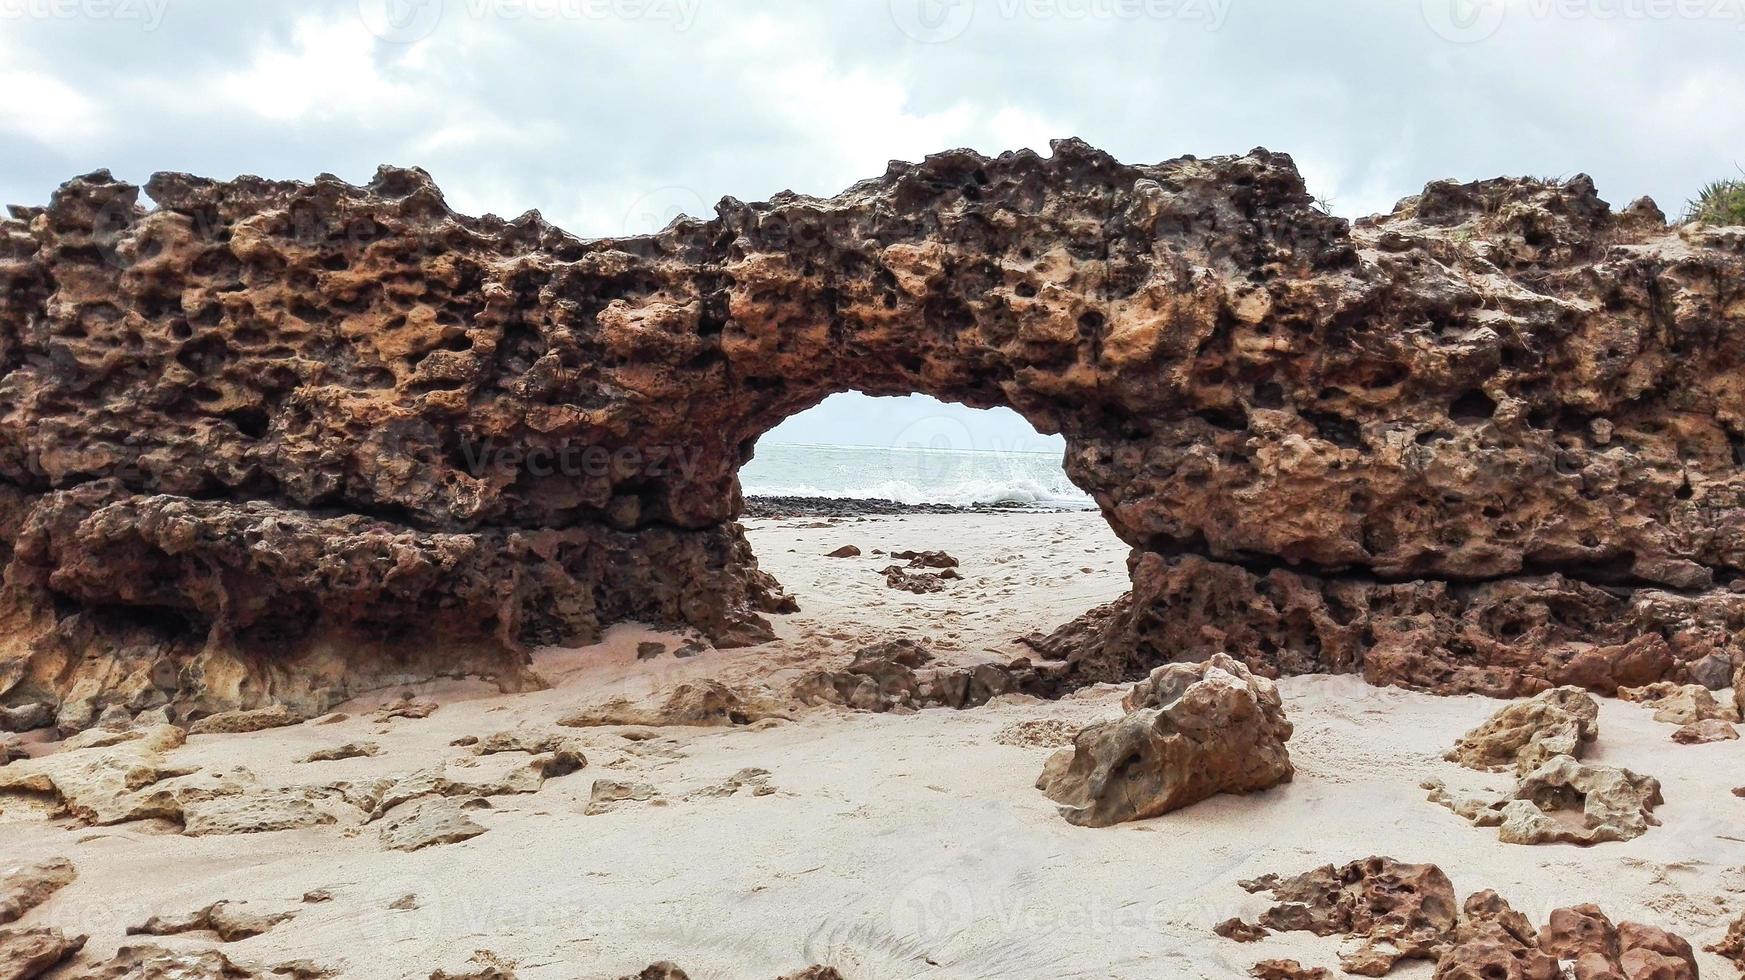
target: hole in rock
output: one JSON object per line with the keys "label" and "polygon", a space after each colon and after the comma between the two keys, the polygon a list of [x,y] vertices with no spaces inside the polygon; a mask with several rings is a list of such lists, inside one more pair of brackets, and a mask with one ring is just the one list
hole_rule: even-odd
{"label": "hole in rock", "polygon": [[[739,476],[747,504],[747,533],[759,561],[798,600],[800,612],[784,619],[784,632],[837,639],[849,650],[903,637],[924,644],[946,664],[1004,663],[1037,654],[1017,639],[1036,630],[1047,633],[1127,591],[1127,545],[1116,536],[1086,492],[1072,483],[1063,467],[1066,445],[1061,435],[1044,434],[1008,408],[977,409],[920,395],[881,398],[847,391],[789,418],[762,434]],[[945,551],[958,564],[946,570],[896,554]]]}

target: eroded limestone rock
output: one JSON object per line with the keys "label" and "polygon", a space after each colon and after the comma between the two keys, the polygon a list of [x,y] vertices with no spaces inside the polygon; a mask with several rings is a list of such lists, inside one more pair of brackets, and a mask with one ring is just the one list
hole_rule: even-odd
{"label": "eroded limestone rock", "polygon": [[1693,950],[1686,940],[1656,927],[1628,921],[1615,926],[1599,907],[1589,904],[1553,910],[1539,934],[1539,946],[1546,953],[1574,963],[1574,975],[1579,980],[1605,980],[1614,976],[1625,980],[1698,980],[1698,971]]}
{"label": "eroded limestone rock", "polygon": [[1347,936],[1358,943],[1339,957],[1344,971],[1363,976],[1384,976],[1402,959],[1436,959],[1454,938],[1459,912],[1452,883],[1437,866],[1425,864],[1405,864],[1386,857],[1373,857],[1340,867],[1325,866],[1285,880],[1274,874],[1240,884],[1251,893],[1268,892],[1280,902],[1261,916],[1260,924],[1276,931],[1308,931],[1320,936]]}
{"label": "eroded limestone rock", "polygon": [[1739,733],[1733,725],[1719,719],[1707,719],[1683,726],[1672,734],[1672,740],[1680,744],[1692,745],[1734,740],[1740,738]]}
{"label": "eroded limestone rock", "polygon": [[379,830],[379,837],[383,846],[391,850],[413,851],[428,847],[461,842],[483,834],[487,829],[470,818],[470,812],[490,808],[489,802],[479,797],[458,798],[432,795],[411,800],[387,814]]}
{"label": "eroded limestone rock", "polygon": [[299,724],[304,719],[281,703],[255,709],[217,713],[195,721],[188,728],[189,734],[229,734],[248,733]]}
{"label": "eroded limestone rock", "polygon": [[779,706],[763,694],[729,686],[713,679],[676,684],[658,704],[620,698],[559,718],[557,725],[568,727],[643,726],[652,727],[675,726],[724,727],[749,724],[762,718],[783,716]]}
{"label": "eroded limestone rock", "polygon": [[1037,784],[1070,822],[1082,826],[1100,827],[1159,815],[1221,793],[1247,793],[1290,781],[1294,773],[1285,744],[1293,733],[1274,685],[1227,656],[1217,655],[1200,665],[1174,664],[1158,668],[1125,699],[1128,712],[1122,719],[1092,726],[1078,733],[1072,749],[1063,749],[1049,760]]}
{"label": "eroded limestone rock", "polygon": [[1709,676],[1745,623],[1745,597],[1720,584],[1745,569],[1745,479],[1736,462],[1745,335],[1731,290],[1744,270],[1735,229],[1666,225],[1652,206],[1613,212],[1588,178],[1433,183],[1389,213],[1350,223],[1319,211],[1289,156],[1269,151],[1132,166],[1070,139],[1050,154],[942,152],[822,199],[786,193],[634,237],[581,241],[539,219],[458,216],[423,171],[383,168],[367,186],[156,174],[141,190],[98,171],[0,221],[0,617],[0,705],[49,705],[62,728],[88,727],[109,708],[256,709],[270,697],[310,716],[358,692],[439,676],[481,675],[510,690],[534,684],[524,651],[537,643],[579,644],[626,619],[700,631],[719,647],[768,639],[767,613],[793,606],[756,564],[735,518],[742,505],[736,474],[762,433],[831,392],[924,393],[979,407],[1008,406],[1066,441],[1065,466],[1133,549],[1131,597],[1056,634],[1050,675],[1058,685],[1141,677],[1157,664],[1229,651],[1263,673],[1354,672],[1375,682],[1516,697],[1566,683],[1601,690]]}
{"label": "eroded limestone rock", "polygon": [[163,936],[194,932],[211,932],[222,942],[234,942],[266,933],[276,926],[294,917],[295,911],[265,912],[249,909],[246,903],[219,901],[189,913],[152,916],[140,925],[127,927],[127,935]]}
{"label": "eroded limestone rock", "polygon": [[48,900],[54,893],[72,883],[77,877],[76,868],[70,860],[58,857],[38,862],[0,866],[0,925],[15,922],[25,914]]}
{"label": "eroded limestone rock", "polygon": [[41,927],[29,929],[0,929],[0,978],[7,980],[32,980],[47,973],[82,949],[87,939],[84,935],[67,936],[58,928]]}
{"label": "eroded limestone rock", "polygon": [[1634,839],[1659,823],[1651,811],[1663,802],[1658,780],[1620,768],[1580,763],[1566,756],[1558,756],[1522,779],[1513,799],[1502,806],[1499,840],[1520,844],[1561,843],[1590,844]]}
{"label": "eroded limestone rock", "polygon": [[1539,949],[1537,934],[1529,918],[1515,910],[1494,891],[1486,890],[1470,895],[1464,904],[1452,946],[1439,956],[1433,980],[1563,980],[1558,960]]}
{"label": "eroded limestone rock", "polygon": [[1654,720],[1670,724],[1685,725],[1711,720],[1735,722],[1741,719],[1734,705],[1720,703],[1710,689],[1698,684],[1676,684],[1663,682],[1640,688],[1619,690],[1619,698],[1641,703],[1655,711]]}
{"label": "eroded limestone rock", "polygon": [[1479,771],[1512,771],[1523,776],[1556,755],[1566,755],[1578,758],[1598,735],[1598,705],[1591,696],[1579,688],[1564,687],[1545,692],[1529,700],[1512,703],[1501,709],[1482,725],[1468,733],[1444,758]]}

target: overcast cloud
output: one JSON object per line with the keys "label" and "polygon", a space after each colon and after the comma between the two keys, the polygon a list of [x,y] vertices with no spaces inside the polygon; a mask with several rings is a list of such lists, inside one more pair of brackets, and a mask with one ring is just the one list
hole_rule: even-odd
{"label": "overcast cloud", "polygon": [[[514,215],[533,207],[578,235],[655,231],[679,211],[706,215],[721,195],[760,200],[783,188],[828,195],[901,159],[961,145],[992,153],[1075,134],[1129,162],[1244,151],[1258,145],[1292,153],[1312,186],[1347,217],[1385,209],[1434,178],[1590,173],[1615,207],[1646,193],[1675,213],[1696,187],[1745,165],[1745,0],[739,0],[0,0],[0,202],[42,203],[61,180],[102,167],[138,183],[157,170],[306,179],[324,171],[362,182],[384,161],[429,169],[458,210]],[[886,442],[864,407],[838,414],[845,442]]]}

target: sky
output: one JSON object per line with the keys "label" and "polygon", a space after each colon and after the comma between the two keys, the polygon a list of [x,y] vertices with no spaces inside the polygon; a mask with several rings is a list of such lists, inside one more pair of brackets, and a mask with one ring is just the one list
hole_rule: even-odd
{"label": "sky", "polygon": [[[1291,152],[1312,188],[1345,217],[1385,210],[1432,179],[1589,173],[1615,207],[1648,193],[1674,214],[1699,185],[1745,166],[1745,0],[245,0],[0,0],[0,203],[41,204],[61,181],[101,167],[140,184],[155,170],[307,179],[325,171],[361,183],[383,162],[430,170],[458,211],[515,215],[532,208],[580,236],[654,232],[679,212],[707,216],[722,195],[760,201],[783,189],[829,195],[897,160],[964,145],[990,154],[1076,135],[1132,163],[1267,148]],[[914,417],[837,398],[819,409],[836,441],[888,444]],[[1013,420],[935,404],[925,409],[1001,439]]]}

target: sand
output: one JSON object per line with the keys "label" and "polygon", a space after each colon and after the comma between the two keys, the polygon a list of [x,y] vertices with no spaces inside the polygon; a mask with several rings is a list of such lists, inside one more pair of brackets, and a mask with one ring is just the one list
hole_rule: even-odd
{"label": "sand", "polygon": [[[1745,903],[1745,802],[1729,792],[1745,780],[1745,741],[1684,747],[1641,706],[1606,700],[1593,759],[1655,775],[1664,783],[1663,824],[1636,841],[1588,848],[1508,846],[1424,799],[1423,779],[1503,789],[1508,777],[1473,774],[1441,760],[1441,753],[1500,703],[1371,688],[1348,676],[1283,680],[1296,781],[1258,795],[1219,798],[1152,820],[1099,830],[1070,827],[1032,784],[1061,733],[1119,714],[1120,688],[1094,688],[1053,704],[1014,696],[974,710],[875,715],[819,707],[738,729],[564,729],[585,742],[590,766],[470,815],[488,831],[468,841],[407,853],[382,850],[374,824],[192,839],[148,822],[92,829],[9,805],[0,820],[7,858],[71,857],[81,877],[24,921],[90,933],[87,963],[124,943],[126,926],[226,899],[298,914],[265,935],[221,946],[236,961],[315,960],[353,978],[422,978],[488,951],[524,978],[614,978],[668,958],[697,978],[771,978],[816,962],[837,966],[847,978],[1240,978],[1256,960],[1285,956],[1336,970],[1338,941],[1293,932],[1243,946],[1212,935],[1213,924],[1267,907],[1237,880],[1378,854],[1441,865],[1461,894],[1492,887],[1538,923],[1556,906],[1595,901],[1613,917],[1668,927],[1699,945],[1716,940]],[[762,562],[798,596],[804,611],[780,619],[781,639],[759,648],[637,661],[638,643],[681,644],[687,637],[622,626],[595,647],[537,653],[551,690],[504,696],[473,682],[427,687],[444,705],[429,718],[374,722],[368,702],[345,706],[349,720],[242,735],[193,736],[171,762],[211,768],[246,767],[268,783],[296,784],[394,775],[469,756],[451,740],[535,725],[614,697],[643,698],[700,676],[780,691],[807,668],[841,664],[859,644],[895,636],[926,637],[957,660],[1021,656],[1015,637],[1055,625],[1122,592],[1126,551],[1095,514],[985,514],[752,522],[750,536]],[[944,548],[960,558],[965,579],[941,594],[916,596],[886,588],[873,549]],[[599,778],[645,783],[659,795],[588,816],[590,789]],[[307,764],[292,760],[352,740],[377,742],[380,756]],[[154,940],[179,949],[211,947],[215,937],[197,934]],[[749,768],[768,772],[728,795],[724,781]],[[1703,952],[1704,976],[1732,977],[1733,967]],[[496,771],[524,756],[483,757],[474,772]],[[853,560],[821,557],[845,543],[869,553]],[[1429,977],[1428,964],[1414,964],[1393,976]],[[330,902],[300,902],[313,889],[331,892]],[[411,894],[417,908],[389,908]]]}

